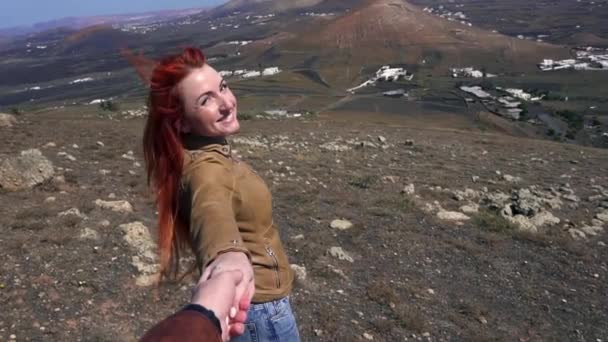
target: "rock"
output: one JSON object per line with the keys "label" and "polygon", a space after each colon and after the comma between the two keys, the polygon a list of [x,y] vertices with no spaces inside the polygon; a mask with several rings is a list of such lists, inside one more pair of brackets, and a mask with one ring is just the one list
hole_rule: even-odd
{"label": "rock", "polygon": [[394,184],[398,182],[400,178],[401,177],[395,176],[390,175],[388,176],[383,176],[382,178],[383,182],[387,183],[391,182],[390,183]]}
{"label": "rock", "polygon": [[57,156],[65,157],[67,159],[71,161],[76,161],[77,159],[73,156],[67,153],[62,151],[57,153]]}
{"label": "rock", "polygon": [[66,183],[65,178],[63,175],[58,175],[54,177],[53,177],[51,181],[51,182],[54,186],[58,186],[58,187]]}
{"label": "rock", "polygon": [[568,194],[561,197],[569,201],[576,203],[580,202],[580,198],[572,194]]}
{"label": "rock", "polygon": [[560,223],[560,219],[554,216],[551,212],[545,211],[539,213],[530,219],[531,222],[534,226],[539,227],[547,225],[552,226]]}
{"label": "rock", "polygon": [[506,217],[509,221],[518,226],[519,230],[522,231],[533,233],[537,233],[538,232],[538,228],[531,222],[529,218],[522,215],[517,215],[510,217]]}
{"label": "rock", "polygon": [[329,254],[334,257],[339,259],[340,260],[344,260],[353,263],[354,259],[341,248],[343,247],[331,247],[328,251]]}
{"label": "rock", "polygon": [[81,238],[79,239],[90,240],[99,240],[99,234],[96,230],[89,228],[84,228],[81,233],[79,237]]}
{"label": "rock", "polygon": [[434,295],[435,295],[435,291],[431,288],[428,288],[427,291],[429,294]]}
{"label": "rock", "polygon": [[471,218],[470,217],[462,213],[458,212],[448,211],[442,210],[437,213],[437,217],[442,220],[449,221],[463,221],[468,220]]}
{"label": "rock", "polygon": [[110,221],[108,220],[103,220],[99,222],[99,225],[103,227],[108,227],[110,225]]}
{"label": "rock", "polygon": [[580,228],[580,231],[584,232],[587,235],[595,236],[602,232],[604,229],[603,227],[599,226],[584,226]]}
{"label": "rock", "polygon": [[347,145],[336,143],[338,142],[328,142],[319,146],[319,148],[326,151],[337,152],[342,152],[346,151],[351,150],[351,147]]}
{"label": "rock", "polygon": [[568,232],[573,239],[577,240],[582,239],[586,239],[586,234],[580,230],[575,228],[572,228],[568,229]]}
{"label": "rock", "polygon": [[514,215],[520,214],[529,217],[531,217],[542,210],[543,206],[539,197],[535,195],[528,189],[522,189],[513,192],[511,199],[513,203],[512,208]]}
{"label": "rock", "polygon": [[297,235],[293,237],[292,236],[292,240],[300,240],[304,239],[304,235],[302,234],[298,234],[300,235]]}
{"label": "rock", "polygon": [[305,267],[304,266],[300,266],[296,264],[291,264],[290,266],[293,271],[294,271],[296,280],[298,280],[302,282],[306,281],[307,275],[307,271]]}
{"label": "rock", "polygon": [[133,209],[131,205],[128,201],[123,200],[113,201],[106,201],[99,199],[98,199],[93,203],[97,206],[103,209],[109,209],[116,212],[128,213],[133,212]]}
{"label": "rock", "polygon": [[401,192],[404,194],[411,196],[415,194],[415,185],[411,183],[406,186],[405,186]]}
{"label": "rock", "polygon": [[503,174],[503,179],[508,182],[512,183],[516,183],[521,181],[521,179],[520,177],[516,177],[506,174],[504,176]]}
{"label": "rock", "polygon": [[38,149],[29,149],[21,152],[19,156],[7,158],[0,162],[0,187],[10,191],[16,191],[26,189],[40,184],[52,178],[54,174],[54,169],[52,163],[42,155]]}
{"label": "rock", "polygon": [[158,265],[156,261],[156,245],[152,239],[147,227],[138,221],[120,225],[118,228],[124,232],[124,239],[137,254],[131,258],[131,264],[137,269],[140,274],[136,280],[136,285],[141,286],[149,286],[155,283],[157,279]]}
{"label": "rock", "polygon": [[10,114],[0,113],[0,127],[11,127],[17,123],[17,119],[12,115]]}
{"label": "rock", "polygon": [[504,208],[507,203],[510,203],[511,197],[504,193],[499,191],[494,193],[488,193],[482,198],[481,203],[486,206],[490,209],[500,209]]}
{"label": "rock", "polygon": [[480,193],[479,192],[469,188],[467,188],[463,191],[457,190],[452,193],[454,199],[458,201],[462,201],[466,199],[472,200],[476,199],[480,197]]}
{"label": "rock", "polygon": [[592,219],[591,220],[591,224],[592,226],[596,226],[603,227],[605,223],[605,222],[598,219],[594,219],[596,218]]}
{"label": "rock", "polygon": [[511,217],[513,216],[513,212],[510,204],[506,204],[500,212],[502,216],[506,218]]}
{"label": "rock", "polygon": [[343,279],[348,281],[349,280],[348,278],[343,271],[339,269],[334,267],[333,265],[329,264],[327,266],[329,270],[341,277]]}
{"label": "rock", "polygon": [[128,151],[128,152],[122,155],[121,157],[128,160],[134,161],[135,159],[133,152],[134,151]]}
{"label": "rock", "polygon": [[603,195],[599,194],[597,195],[593,195],[588,197],[588,201],[592,202],[601,200],[605,197]]}
{"label": "rock", "polygon": [[98,142],[97,140],[96,145],[100,147],[104,147],[105,145],[103,142],[99,141]]}
{"label": "rock", "polygon": [[56,143],[52,142],[49,142],[47,143],[41,147],[45,148],[52,148],[56,147]]}
{"label": "rock", "polygon": [[46,203],[52,203],[56,201],[56,197],[52,196],[48,197],[43,201]]}
{"label": "rock", "polygon": [[368,141],[361,141],[355,143],[355,147],[360,148],[374,148],[374,149],[378,148],[378,144],[377,146],[375,143]]}
{"label": "rock", "polygon": [[433,203],[425,203],[422,207],[421,209],[425,212],[429,214],[435,213],[439,211],[443,211],[442,207],[441,206],[438,201],[434,201]]}
{"label": "rock", "polygon": [[608,223],[608,210],[603,210],[605,211],[596,214],[595,217],[597,219],[606,223]]}
{"label": "rock", "polygon": [[106,175],[110,174],[111,172],[110,170],[102,169],[100,169],[99,172],[100,174],[105,176]]}
{"label": "rock", "polygon": [[352,228],[353,224],[349,221],[347,220],[335,219],[330,223],[330,227],[334,229],[342,230],[346,230]]}
{"label": "rock", "polygon": [[471,178],[473,183],[475,183],[479,181],[480,177],[478,176],[472,176]]}
{"label": "rock", "polygon": [[119,225],[119,229],[124,232],[124,240],[136,251],[138,256],[151,260],[155,260],[156,256],[155,251],[156,245],[152,239],[148,229],[144,224],[136,220],[135,222]]}
{"label": "rock", "polygon": [[367,340],[372,340],[375,338],[372,335],[366,332],[367,333],[363,333],[363,337]]}
{"label": "rock", "polygon": [[405,147],[406,146],[413,146],[414,144],[414,140],[408,139],[404,142]]}
{"label": "rock", "polygon": [[87,216],[81,213],[78,208],[71,208],[67,210],[59,213],[58,212],[58,217],[73,216],[78,217],[82,219],[86,219],[87,217]]}
{"label": "rock", "polygon": [[461,206],[459,210],[465,214],[474,214],[479,212],[479,205],[475,203],[469,203],[471,204]]}
{"label": "rock", "polygon": [[381,144],[385,144],[387,141],[387,139],[383,136],[378,136],[378,140]]}

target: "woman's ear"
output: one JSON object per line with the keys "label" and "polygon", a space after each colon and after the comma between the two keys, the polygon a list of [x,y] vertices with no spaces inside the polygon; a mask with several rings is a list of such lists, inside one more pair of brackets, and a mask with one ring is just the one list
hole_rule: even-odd
{"label": "woman's ear", "polygon": [[191,131],[191,127],[188,121],[183,119],[184,118],[180,118],[178,119],[177,119],[174,125],[175,129],[180,133],[190,133]]}

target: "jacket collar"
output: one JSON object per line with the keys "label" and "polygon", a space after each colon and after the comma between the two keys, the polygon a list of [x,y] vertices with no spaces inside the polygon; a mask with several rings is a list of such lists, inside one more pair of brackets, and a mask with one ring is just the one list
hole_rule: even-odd
{"label": "jacket collar", "polygon": [[228,142],[225,137],[209,137],[190,134],[185,134],[181,136],[185,149],[191,151],[204,151],[208,152],[212,151],[217,152],[227,157],[231,157],[231,148]]}

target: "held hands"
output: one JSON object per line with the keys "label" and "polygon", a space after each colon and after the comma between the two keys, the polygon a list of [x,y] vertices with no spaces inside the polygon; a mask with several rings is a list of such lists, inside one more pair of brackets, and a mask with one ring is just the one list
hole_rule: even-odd
{"label": "held hands", "polygon": [[193,297],[192,302],[206,307],[214,312],[222,325],[222,337],[225,341],[231,336],[243,335],[245,327],[244,323],[247,317],[247,311],[255,291],[253,269],[247,255],[241,252],[227,252],[217,256],[215,260],[207,266],[200,279],[195,293]]}

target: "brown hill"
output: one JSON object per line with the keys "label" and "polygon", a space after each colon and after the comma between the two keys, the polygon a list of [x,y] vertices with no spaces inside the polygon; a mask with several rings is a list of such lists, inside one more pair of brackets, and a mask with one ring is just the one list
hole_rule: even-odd
{"label": "brown hill", "polygon": [[359,72],[360,67],[392,63],[423,65],[433,72],[445,73],[450,66],[472,65],[486,67],[494,72],[532,71],[543,57],[559,58],[568,56],[568,50],[557,46],[516,39],[443,19],[425,12],[420,8],[401,0],[375,0],[366,2],[363,6],[333,20],[319,20],[317,25],[309,25],[314,28],[291,39],[279,42],[273,48],[273,55],[281,54],[292,63],[300,57],[315,55],[319,57],[317,67],[328,75],[327,79],[337,80],[340,85],[352,84],[360,79]]}
{"label": "brown hill", "polygon": [[228,14],[235,11],[245,12],[252,11],[261,11],[280,12],[293,9],[304,8],[316,5],[324,1],[322,0],[249,0],[232,0],[218,7],[211,12],[212,15],[221,15]]}

